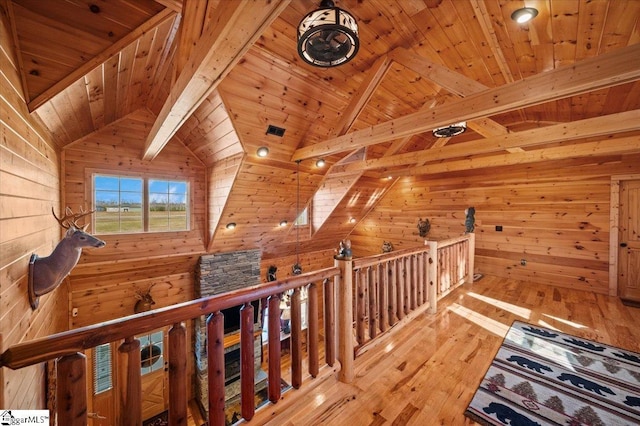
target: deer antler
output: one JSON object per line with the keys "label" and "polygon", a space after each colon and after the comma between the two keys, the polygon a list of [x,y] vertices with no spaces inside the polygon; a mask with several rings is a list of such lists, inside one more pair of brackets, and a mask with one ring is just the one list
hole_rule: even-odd
{"label": "deer antler", "polygon": [[77,224],[77,220],[83,217],[92,214],[96,210],[86,211],[82,208],[84,207],[80,207],[80,213],[74,213],[70,207],[66,207],[65,211],[65,215],[61,218],[57,217],[52,206],[52,213],[55,218],[64,229],[68,229],[72,226],[77,229],[81,229],[84,231],[88,224],[86,224],[82,227]]}

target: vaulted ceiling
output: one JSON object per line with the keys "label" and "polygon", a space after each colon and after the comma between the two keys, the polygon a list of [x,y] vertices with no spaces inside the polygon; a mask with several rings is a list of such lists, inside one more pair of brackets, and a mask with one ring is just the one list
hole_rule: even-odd
{"label": "vaulted ceiling", "polygon": [[[211,212],[210,249],[227,245],[221,224],[231,220],[247,225],[244,237],[262,246],[280,241],[291,244],[291,230],[274,234],[274,224],[286,218],[291,224],[298,210],[296,171],[300,166],[302,206],[313,200],[317,208],[313,230],[315,247],[329,247],[351,231],[350,217],[362,218],[398,177],[540,161],[552,158],[639,152],[640,110],[640,1],[630,0],[335,0],[336,5],[356,16],[360,32],[360,50],[353,61],[331,69],[308,66],[297,56],[295,31],[302,17],[320,4],[315,0],[12,0],[8,3],[27,104],[61,148],[111,125],[140,109],[156,118],[139,156],[150,161],[169,143],[181,143],[217,175],[231,179],[229,189]],[[468,131],[451,139],[434,138],[431,128],[467,120]],[[526,5],[538,8],[539,16],[528,24],[518,24],[509,17],[513,11]],[[589,138],[613,134],[622,136],[605,145]],[[266,134],[269,124],[286,129],[282,137]],[[271,152],[268,158],[257,158],[256,149],[266,145]],[[314,165],[319,157],[328,163],[323,169]]]}

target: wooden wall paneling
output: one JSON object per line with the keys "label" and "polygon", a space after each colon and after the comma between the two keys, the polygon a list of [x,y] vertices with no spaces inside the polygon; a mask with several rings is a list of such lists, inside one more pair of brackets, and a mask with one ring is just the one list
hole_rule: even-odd
{"label": "wooden wall paneling", "polygon": [[125,113],[136,110],[143,107],[146,99],[143,95],[144,83],[147,72],[147,64],[149,60],[149,56],[153,54],[153,49],[154,37],[159,29],[155,28],[153,30],[143,34],[141,38],[132,43],[132,46],[135,45],[134,58],[131,64],[131,77],[127,87],[121,85],[121,90],[125,90],[127,94],[127,104],[123,111]]}
{"label": "wooden wall paneling", "polygon": [[[464,209],[469,206],[476,207],[476,268],[479,272],[528,281],[543,282],[550,285],[579,288],[609,294],[610,197],[611,175],[634,168],[629,164],[637,159],[638,155],[626,155],[611,161],[605,157],[600,161],[578,162],[574,160],[555,161],[526,170],[514,168],[489,169],[482,172],[444,173],[412,179],[404,178],[399,180],[367,218],[356,227],[350,236],[355,253],[378,254],[383,241],[391,241],[396,249],[419,245],[421,241],[415,229],[418,217],[430,218],[432,226],[429,238],[450,237],[464,233]],[[501,233],[494,230],[497,225],[502,226]],[[520,265],[520,259],[527,259],[526,265]]]}
{"label": "wooden wall paneling", "polygon": [[[32,252],[47,256],[60,237],[59,225],[50,215],[51,206],[59,206],[59,186],[58,153],[54,144],[40,124],[29,116],[18,72],[18,66],[7,11],[7,3],[3,1],[0,5],[0,62],[2,69],[0,76],[0,141],[0,190],[2,194],[0,216],[3,227],[0,234],[0,333],[2,337],[0,344],[5,348],[16,343],[64,330],[66,326],[66,320],[59,309],[66,304],[66,288],[62,286],[53,292],[42,297],[39,309],[33,312],[28,302],[27,287],[28,260]],[[42,365],[18,371],[3,370],[0,374],[0,406],[26,409],[44,405],[44,379]],[[11,222],[19,227],[11,230],[5,226]],[[41,217],[39,226],[34,226],[34,219]]]}
{"label": "wooden wall paneling", "polygon": [[132,84],[133,64],[135,59],[136,51],[137,41],[133,41],[133,42],[124,47],[118,54],[119,58],[117,74],[116,103],[116,117],[121,117],[125,115],[129,112],[126,108],[130,100],[131,92],[129,88]]}
{"label": "wooden wall paneling", "polygon": [[215,237],[215,233],[218,228],[219,222],[222,217],[226,204],[234,182],[242,162],[243,155],[236,155],[236,156],[217,162],[214,166],[208,169],[208,222],[209,232],[207,244],[208,249],[212,249],[211,245]]}

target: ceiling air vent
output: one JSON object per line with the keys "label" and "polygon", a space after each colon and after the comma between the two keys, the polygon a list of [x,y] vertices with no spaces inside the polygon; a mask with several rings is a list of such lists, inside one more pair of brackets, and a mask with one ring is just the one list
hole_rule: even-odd
{"label": "ceiling air vent", "polygon": [[280,137],[284,136],[285,130],[285,129],[273,125],[269,125],[266,132],[267,135],[274,135]]}

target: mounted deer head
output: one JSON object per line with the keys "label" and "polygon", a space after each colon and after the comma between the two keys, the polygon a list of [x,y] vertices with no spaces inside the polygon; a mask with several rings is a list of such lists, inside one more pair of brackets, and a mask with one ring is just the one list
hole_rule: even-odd
{"label": "mounted deer head", "polygon": [[77,264],[83,247],[95,247],[99,248],[105,246],[105,242],[85,232],[87,225],[80,227],[76,222],[81,218],[93,213],[94,211],[85,211],[81,208],[80,213],[74,213],[68,206],[62,218],[58,218],[52,208],[52,213],[61,226],[67,230],[64,237],[49,256],[40,258],[36,254],[32,254],[29,265],[29,295],[31,307],[35,310],[38,306],[40,296],[50,292],[55,289]]}
{"label": "mounted deer head", "polygon": [[152,305],[156,304],[151,296],[150,292],[155,284],[152,284],[147,290],[144,294],[136,290],[135,296],[138,300],[134,307],[134,312],[137,314],[151,310]]}

